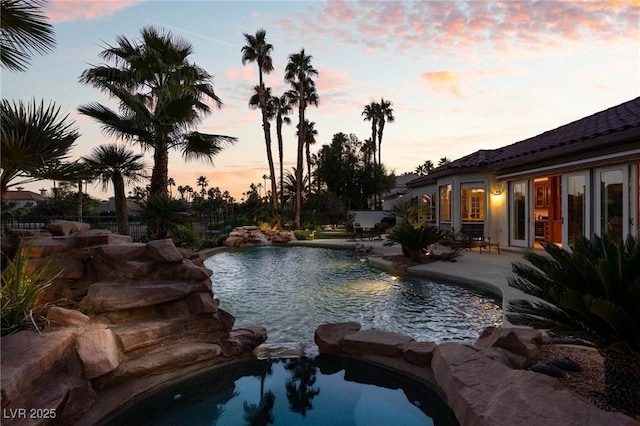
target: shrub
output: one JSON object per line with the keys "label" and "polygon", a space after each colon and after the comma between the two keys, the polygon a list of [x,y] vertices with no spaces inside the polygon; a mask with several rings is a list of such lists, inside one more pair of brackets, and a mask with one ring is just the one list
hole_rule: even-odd
{"label": "shrub", "polygon": [[523,256],[533,267],[517,263],[513,263],[513,271],[518,275],[509,279],[509,285],[537,298],[537,301],[519,300],[510,303],[506,317],[513,324],[530,326],[547,331],[547,340],[554,343],[569,343],[593,346],[603,354],[605,362],[605,392],[611,404],[634,414],[640,414],[640,241],[630,235],[625,242],[617,242],[607,235],[590,239],[577,238],[570,251],[562,249],[549,242],[542,244],[548,256],[531,252]]}
{"label": "shrub", "polygon": [[388,230],[386,235],[387,241],[384,245],[389,245],[400,244],[405,257],[410,257],[412,261],[420,261],[421,251],[442,238],[442,232],[437,227],[419,224],[413,225],[406,221],[401,221]]}
{"label": "shrub", "polygon": [[31,324],[35,325],[33,317],[33,312],[38,296],[42,290],[49,286],[59,273],[60,268],[50,259],[39,263],[31,264],[29,260],[32,250],[32,244],[26,246],[21,242],[13,259],[7,259],[7,265],[2,272],[0,293],[1,307],[1,335],[7,335],[26,328]]}

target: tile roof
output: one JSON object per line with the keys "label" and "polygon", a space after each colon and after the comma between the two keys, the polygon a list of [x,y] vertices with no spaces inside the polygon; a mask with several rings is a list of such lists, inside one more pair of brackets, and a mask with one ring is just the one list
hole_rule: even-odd
{"label": "tile roof", "polygon": [[35,193],[31,191],[19,191],[7,191],[6,195],[6,199],[12,201],[17,201],[30,200],[39,201],[43,199],[40,194]]}
{"label": "tile roof", "polygon": [[527,157],[533,154],[541,153],[550,158],[554,158],[557,148],[568,147],[578,150],[584,148],[585,143],[595,142],[598,137],[633,128],[640,128],[640,97],[631,100],[535,136],[494,150],[480,150],[439,167],[428,175],[414,180],[406,185],[410,187],[419,186],[442,176],[454,173],[461,169],[470,170],[489,167],[498,169],[501,163],[521,159],[525,163]]}

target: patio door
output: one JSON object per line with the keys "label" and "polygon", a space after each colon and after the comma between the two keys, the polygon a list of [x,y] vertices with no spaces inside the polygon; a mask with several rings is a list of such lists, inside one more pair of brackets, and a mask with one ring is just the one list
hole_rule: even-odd
{"label": "patio door", "polygon": [[574,242],[577,237],[589,236],[589,215],[590,195],[589,172],[583,172],[564,175],[562,185],[562,216],[563,220],[562,229],[562,237],[563,247],[566,248]]}
{"label": "patio door", "polygon": [[529,247],[530,223],[530,207],[529,184],[527,180],[511,182],[508,200],[509,204],[509,214],[510,222],[509,227],[510,231],[509,233],[510,245],[514,246],[525,247]]}
{"label": "patio door", "polygon": [[629,183],[629,175],[627,166],[596,169],[596,198],[595,209],[596,213],[595,222],[595,233],[601,235],[608,232],[614,239],[621,240],[629,234],[630,230],[629,224],[630,220]]}

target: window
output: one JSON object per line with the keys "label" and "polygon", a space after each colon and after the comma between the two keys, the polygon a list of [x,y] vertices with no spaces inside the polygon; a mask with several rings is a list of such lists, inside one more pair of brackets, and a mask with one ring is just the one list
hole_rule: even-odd
{"label": "window", "polygon": [[485,191],[484,184],[480,182],[473,183],[466,183],[461,185],[461,222],[482,222],[485,218]]}
{"label": "window", "polygon": [[439,197],[440,207],[439,216],[440,222],[451,222],[451,184],[446,185],[439,186]]}
{"label": "window", "polygon": [[434,192],[422,196],[422,202],[424,207],[420,216],[420,220],[424,221],[431,224],[436,224],[436,216],[437,194]]}

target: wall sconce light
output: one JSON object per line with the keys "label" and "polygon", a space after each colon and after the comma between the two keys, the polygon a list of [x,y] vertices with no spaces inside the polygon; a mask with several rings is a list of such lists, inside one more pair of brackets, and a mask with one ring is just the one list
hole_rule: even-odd
{"label": "wall sconce light", "polygon": [[495,196],[499,196],[503,194],[502,189],[498,188],[495,188],[491,190],[491,194]]}

